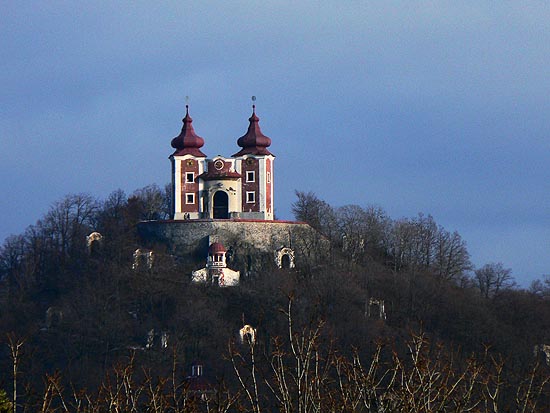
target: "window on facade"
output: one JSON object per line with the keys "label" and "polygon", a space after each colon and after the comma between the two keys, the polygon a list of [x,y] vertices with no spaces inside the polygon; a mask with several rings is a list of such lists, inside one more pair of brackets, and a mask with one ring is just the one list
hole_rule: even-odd
{"label": "window on facade", "polygon": [[268,171],[266,175],[267,183],[271,183],[271,173],[269,172]]}
{"label": "window on facade", "polygon": [[194,204],[195,202],[195,194],[193,193],[187,193],[186,196],[186,204]]}
{"label": "window on facade", "polygon": [[252,192],[246,192],[246,202],[249,203],[254,203],[255,201],[255,192],[251,191]]}
{"label": "window on facade", "polygon": [[246,181],[249,182],[255,182],[255,172],[253,171],[247,171],[246,174]]}
{"label": "window on facade", "polygon": [[194,181],[194,173],[190,172],[192,173],[186,173],[186,182],[189,183],[193,183]]}

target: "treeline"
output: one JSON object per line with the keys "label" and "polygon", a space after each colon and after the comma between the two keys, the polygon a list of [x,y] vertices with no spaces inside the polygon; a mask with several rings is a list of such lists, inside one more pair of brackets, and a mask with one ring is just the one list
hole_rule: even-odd
{"label": "treeline", "polygon": [[466,243],[456,231],[452,232],[437,224],[431,216],[422,214],[412,218],[393,219],[380,207],[348,205],[341,207],[333,207],[312,193],[297,191],[293,209],[296,219],[309,223],[327,238],[331,245],[330,272],[347,281],[354,279],[363,296],[384,299],[388,312],[387,324],[395,328],[422,328],[450,344],[458,345],[465,351],[482,351],[485,344],[489,344],[514,363],[520,365],[532,359],[535,346],[549,341],[550,325],[550,277],[546,276],[534,281],[528,289],[519,288],[512,275],[512,271],[501,263],[488,263],[476,269],[471,262]]}
{"label": "treeline", "polygon": [[489,263],[477,269],[472,265],[466,243],[457,231],[451,232],[436,223],[432,216],[420,213],[415,218],[391,219],[382,208],[370,206],[365,208],[355,205],[348,205],[335,208],[319,198],[313,193],[296,191],[297,199],[293,205],[292,209],[296,219],[306,222],[328,238],[337,255],[342,255],[350,262],[366,265],[373,261],[380,263],[395,272],[420,273],[428,273],[443,281],[451,281],[459,286],[477,288],[484,297],[489,298],[516,286],[510,269],[504,268],[503,263]]}
{"label": "treeline", "polygon": [[[19,295],[23,300],[32,289],[47,290],[46,283],[59,281],[54,277],[62,277],[67,273],[77,276],[83,268],[88,253],[86,238],[92,231],[98,231],[105,236],[105,259],[118,259],[122,251],[127,252],[137,244],[135,226],[140,220],[159,219],[166,219],[169,215],[170,196],[166,189],[162,189],[155,185],[151,185],[138,190],[128,196],[121,190],[114,191],[105,201],[100,201],[87,194],[77,194],[69,195],[54,203],[45,215],[33,225],[28,227],[23,234],[9,236],[0,248],[0,279],[3,283],[2,294],[13,298]],[[50,292],[55,295],[55,285]]]}
{"label": "treeline", "polygon": [[[71,367],[75,378],[93,377],[105,368],[100,365],[115,360],[113,348],[118,347],[125,349],[133,342],[134,329],[124,330],[129,314],[146,299],[142,296],[155,290],[139,281],[131,282],[131,264],[133,251],[139,246],[135,224],[142,220],[167,218],[170,204],[168,192],[154,184],[137,190],[129,196],[119,189],[101,201],[87,194],[71,194],[54,203],[41,219],[27,228],[23,234],[9,236],[0,247],[0,330],[4,339],[7,332],[26,339],[26,355],[32,354],[32,360],[26,360],[29,382],[40,382],[44,372]],[[93,231],[99,231],[103,236],[100,249],[92,252],[88,247],[86,237]],[[5,387],[7,351],[3,345],[0,349],[0,388]],[[117,291],[124,287],[124,283],[129,283],[128,294],[118,295]],[[152,311],[151,305],[143,312]]]}
{"label": "treeline", "polygon": [[[308,340],[320,321],[323,326],[311,347],[313,360],[324,361],[327,374],[315,389],[327,396],[314,402],[325,411],[346,411],[363,396],[356,411],[376,411],[374,405],[386,405],[386,411],[436,411],[434,406],[446,406],[444,411],[459,411],[458,405],[435,403],[419,405],[415,395],[423,394],[424,400],[434,400],[454,388],[445,400],[454,403],[466,394],[478,403],[470,411],[493,411],[486,406],[528,406],[539,409],[545,403],[544,352],[535,357],[534,351],[550,341],[550,284],[546,278],[537,281],[527,290],[515,286],[510,270],[498,262],[474,269],[465,244],[458,233],[447,231],[427,215],[394,221],[381,208],[349,206],[334,208],[310,193],[299,192],[293,206],[296,219],[307,222],[325,236],[331,251],[315,263],[296,270],[280,270],[269,264],[258,275],[243,279],[240,287],[221,289],[192,284],[189,275],[203,263],[176,260],[157,246],[153,268],[132,269],[132,252],[140,246],[135,225],[141,220],[167,218],[170,204],[166,190],[151,185],[128,196],[117,190],[102,202],[87,195],[70,195],[53,205],[43,218],[20,235],[8,237],[0,249],[0,388],[13,393],[13,359],[9,343],[22,343],[17,372],[20,405],[34,411],[48,397],[54,410],[63,402],[77,404],[66,411],[117,411],[107,397],[116,384],[130,385],[119,373],[132,371],[132,384],[141,390],[139,402],[151,401],[169,411],[190,411],[194,395],[183,393],[193,360],[201,360],[211,384],[220,384],[221,393],[232,399],[232,411],[297,410],[295,394],[283,406],[273,392],[277,386],[276,355],[285,354],[284,369],[293,369],[298,362],[291,343],[298,337],[288,333],[288,297],[292,297],[294,331]],[[251,371],[250,347],[229,346],[245,323],[257,329],[258,341],[254,347],[257,364],[258,401],[252,403],[247,392],[254,381]],[[103,234],[101,247],[90,251],[85,239],[93,230]],[[189,407],[167,407],[167,397],[175,388]],[[423,343],[417,368],[411,356],[414,343]],[[529,379],[541,394],[524,396]],[[374,360],[379,360],[377,374],[365,381]],[[240,383],[232,358],[244,383]]]}

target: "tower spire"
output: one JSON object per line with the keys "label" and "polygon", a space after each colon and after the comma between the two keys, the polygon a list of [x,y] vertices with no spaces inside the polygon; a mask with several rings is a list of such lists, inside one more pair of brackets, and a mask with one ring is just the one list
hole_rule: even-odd
{"label": "tower spire", "polygon": [[255,111],[256,107],[255,102],[256,100],[256,96],[252,96],[252,114],[249,120],[249,126],[246,134],[241,137],[237,140],[237,143],[242,149],[237,153],[231,156],[235,157],[249,154],[256,155],[272,155],[267,148],[271,145],[271,139],[263,134],[259,125],[259,117],[257,116]]}
{"label": "tower spire", "polygon": [[[207,157],[200,149],[204,144],[204,139],[196,134],[192,124],[193,120],[189,114],[189,105],[187,102],[186,107],[186,116],[182,119],[183,125],[181,132],[178,136],[172,139],[171,146],[177,150],[172,154],[176,156],[181,156],[189,154],[198,157]],[[188,103],[188,96],[186,96],[186,100]]]}

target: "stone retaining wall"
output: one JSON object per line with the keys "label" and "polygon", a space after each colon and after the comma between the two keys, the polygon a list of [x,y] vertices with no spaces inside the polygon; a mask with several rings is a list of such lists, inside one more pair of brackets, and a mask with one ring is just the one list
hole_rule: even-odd
{"label": "stone retaining wall", "polygon": [[167,220],[165,221],[143,221],[138,224],[138,231],[146,246],[152,247],[156,244],[165,245],[168,253],[178,256],[193,256],[198,259],[206,258],[209,245],[213,242],[221,242],[227,249],[231,249],[242,255],[275,255],[276,250],[285,247],[293,249],[296,253],[296,263],[310,261],[321,252],[326,250],[328,243],[323,237],[307,224],[298,222],[286,221],[236,220]]}

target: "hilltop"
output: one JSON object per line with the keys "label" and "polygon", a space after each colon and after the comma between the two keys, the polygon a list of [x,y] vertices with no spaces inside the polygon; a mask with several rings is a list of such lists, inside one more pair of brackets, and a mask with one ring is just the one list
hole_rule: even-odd
{"label": "hilltop", "polygon": [[[70,195],[53,205],[43,218],[20,235],[8,237],[0,249],[0,330],[24,341],[20,362],[20,382],[40,389],[43,376],[60,370],[65,385],[95,389],[110,369],[133,354],[140,367],[161,375],[171,372],[173,356],[179,360],[181,372],[188,371],[194,360],[201,360],[211,379],[229,376],[232,370],[226,360],[229,342],[237,340],[239,329],[245,324],[255,327],[262,352],[273,352],[274,338],[287,336],[288,318],[283,312],[291,299],[295,326],[313,326],[322,323],[322,338],[351,358],[355,353],[368,360],[381,341],[406,354],[406,343],[412,334],[419,334],[457,354],[457,367],[471,354],[482,354],[488,350],[505,360],[510,378],[522,374],[535,360],[533,353],[535,346],[550,342],[550,304],[547,285],[542,279],[528,290],[515,287],[510,272],[500,264],[490,264],[478,269],[472,268],[466,246],[459,234],[443,229],[428,214],[409,219],[392,220],[381,208],[350,206],[334,208],[310,193],[298,192],[293,208],[297,219],[309,223],[330,245],[330,251],[311,262],[302,261],[295,269],[281,269],[267,262],[261,273],[244,277],[238,287],[222,288],[191,283],[191,272],[204,265],[204,259],[180,261],[159,249],[153,268],[132,269],[133,251],[141,245],[136,226],[140,221],[168,217],[167,192],[154,185],[139,190],[129,196],[117,190],[102,202],[84,194]],[[103,235],[101,246],[90,252],[85,237],[95,230]],[[8,345],[2,347],[0,371],[12,371]],[[4,372],[0,387],[9,388],[10,375]]]}

